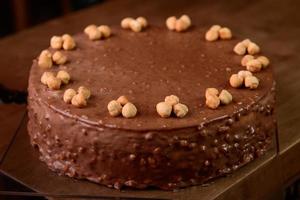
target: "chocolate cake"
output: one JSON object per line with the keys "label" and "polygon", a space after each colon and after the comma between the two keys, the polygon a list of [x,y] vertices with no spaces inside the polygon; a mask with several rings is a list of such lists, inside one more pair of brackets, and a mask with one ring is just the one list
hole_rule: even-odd
{"label": "chocolate cake", "polygon": [[[124,186],[138,188],[155,187],[168,190],[202,183],[234,171],[265,153],[271,146],[272,137],[277,130],[273,112],[275,100],[274,83],[271,66],[254,74],[260,80],[258,88],[251,90],[245,87],[235,88],[230,86],[229,77],[246,68],[240,65],[242,57],[233,52],[235,45],[243,39],[236,36],[229,40],[221,40],[210,42],[205,40],[206,27],[193,26],[183,32],[170,31],[164,26],[151,25],[140,32],[126,30],[116,26],[112,27],[112,37],[99,40],[90,40],[84,32],[73,36],[77,47],[69,51],[60,50],[69,60],[63,65],[56,65],[48,69],[44,69],[38,66],[38,59],[34,59],[30,74],[28,90],[28,131],[33,145],[37,147],[40,153],[40,159],[46,163],[50,169],[62,175],[88,180],[118,189]],[[172,115],[166,118],[157,115],[156,104],[171,94],[177,95],[188,108],[188,113],[183,118]],[[124,94],[137,107],[137,115],[131,118],[110,116],[106,104]],[[83,85],[90,89],[91,95],[86,106],[80,108],[63,102],[64,91],[69,88],[77,88]],[[205,90],[212,87],[220,90],[225,89],[232,94],[233,100],[230,104],[211,109],[206,105]],[[41,83],[41,76],[45,71],[56,72],[64,70],[70,74],[72,81],[56,90],[51,90]],[[49,52],[54,53],[54,49],[50,47]]]}

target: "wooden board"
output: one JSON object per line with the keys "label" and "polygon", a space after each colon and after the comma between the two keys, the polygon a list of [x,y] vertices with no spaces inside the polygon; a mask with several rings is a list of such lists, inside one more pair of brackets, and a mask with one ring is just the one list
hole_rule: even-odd
{"label": "wooden board", "polygon": [[12,141],[15,134],[20,125],[26,111],[26,106],[24,105],[10,104],[0,104],[0,163],[1,163],[7,150],[7,149]]}

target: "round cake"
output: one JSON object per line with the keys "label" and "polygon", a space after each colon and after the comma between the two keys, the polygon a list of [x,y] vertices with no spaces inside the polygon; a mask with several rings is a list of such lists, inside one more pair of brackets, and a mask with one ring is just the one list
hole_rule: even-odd
{"label": "round cake", "polygon": [[[67,62],[47,69],[39,66],[38,59],[34,59],[30,74],[28,90],[28,113],[29,117],[28,130],[32,144],[39,149],[40,159],[46,163],[50,169],[62,175],[88,180],[118,189],[124,186],[138,188],[155,187],[167,190],[199,184],[234,171],[265,153],[270,148],[276,129],[274,114],[274,83],[271,66],[254,74],[259,80],[258,88],[252,90],[246,87],[234,88],[229,81],[231,75],[245,69],[241,64],[242,56],[235,53],[233,49],[243,38],[236,38],[209,42],[205,40],[206,28],[194,26],[183,32],[170,31],[166,27],[151,25],[139,33],[116,26],[111,27],[112,35],[106,39],[92,40],[83,32],[72,36],[77,46],[72,50],[60,50],[67,58]],[[174,113],[167,117],[162,117],[158,114],[156,105],[170,95],[175,95],[188,107],[188,111],[184,117],[177,117]],[[124,94],[137,110],[137,114],[130,118],[120,116],[111,116],[107,108],[108,103]],[[221,105],[214,109],[206,105],[205,93],[207,88],[226,89],[234,99],[227,105]],[[64,101],[64,92],[71,87],[75,90],[83,85],[91,91],[91,95],[84,107],[75,106]],[[70,82],[54,90],[41,83],[41,77],[45,71],[55,73],[61,70],[67,71],[71,77]],[[48,51],[53,54],[56,50],[50,47]]]}

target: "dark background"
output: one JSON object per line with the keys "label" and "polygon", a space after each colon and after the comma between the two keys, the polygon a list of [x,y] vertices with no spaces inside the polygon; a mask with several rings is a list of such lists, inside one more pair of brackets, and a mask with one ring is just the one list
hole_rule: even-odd
{"label": "dark background", "polygon": [[102,2],[104,0],[0,0],[0,38],[16,32],[25,29],[43,22],[48,20],[52,18],[58,17],[80,9],[94,5]]}

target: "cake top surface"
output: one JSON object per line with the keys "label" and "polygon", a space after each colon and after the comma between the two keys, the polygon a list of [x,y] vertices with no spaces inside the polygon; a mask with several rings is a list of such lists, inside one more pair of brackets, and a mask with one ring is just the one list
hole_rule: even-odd
{"label": "cake top surface", "polygon": [[[254,75],[260,80],[259,86],[255,91],[244,88],[237,89],[231,87],[228,80],[232,74],[245,69],[240,63],[242,56],[236,55],[233,51],[234,46],[244,38],[209,42],[205,41],[204,37],[206,29],[193,26],[185,32],[180,33],[169,31],[165,27],[151,26],[138,33],[112,26],[113,35],[105,40],[91,41],[82,33],[75,35],[76,50],[62,52],[68,56],[68,62],[64,65],[54,66],[47,71],[57,72],[62,69],[67,71],[72,76],[72,81],[58,90],[51,90],[39,82],[45,70],[38,67],[37,60],[34,60],[29,83],[29,88],[35,91],[37,98],[65,116],[72,116],[88,124],[130,130],[142,131],[183,128],[197,126],[210,120],[230,115],[256,102],[270,91],[273,85],[272,67],[269,67]],[[172,94],[177,95],[182,103],[188,106],[190,112],[183,118],[162,118],[157,114],[155,106],[167,96]],[[126,95],[130,101],[136,105],[138,112],[136,117],[129,119],[121,117],[111,117],[107,110],[107,103],[122,95]],[[90,89],[92,93],[87,106],[83,108],[77,108],[62,101],[64,91],[69,88],[77,88],[82,85]],[[233,102],[225,106],[221,106],[214,110],[208,108],[205,104],[205,89],[214,87],[220,90],[225,89],[233,95]],[[48,49],[53,52],[52,48]]]}

